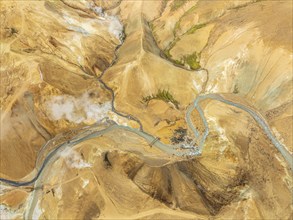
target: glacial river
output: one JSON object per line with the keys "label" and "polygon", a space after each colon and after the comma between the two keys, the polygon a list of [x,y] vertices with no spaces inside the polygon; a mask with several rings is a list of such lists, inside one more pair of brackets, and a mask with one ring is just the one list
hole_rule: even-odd
{"label": "glacial river", "polygon": [[[183,156],[196,156],[200,155],[204,149],[204,144],[209,132],[209,127],[203,112],[199,104],[202,101],[208,99],[216,100],[240,109],[250,114],[263,130],[271,142],[282,155],[292,170],[293,170],[293,160],[292,156],[273,134],[267,122],[259,113],[244,105],[227,100],[218,94],[207,94],[198,96],[188,108],[186,114],[186,121],[191,130],[193,131],[195,138],[191,144],[198,143],[198,145],[192,145],[188,146],[179,144],[177,145],[170,145],[162,143],[153,136],[139,129],[132,128],[127,126],[119,125],[112,121],[108,121],[101,123],[97,123],[91,126],[88,126],[79,130],[78,134],[69,140],[58,145],[54,144],[63,136],[57,136],[46,143],[41,149],[38,155],[36,166],[37,173],[30,181],[17,181],[1,178],[0,179],[1,182],[15,187],[26,186],[34,184],[34,189],[40,189],[43,184],[42,177],[43,172],[49,169],[52,164],[59,158],[59,152],[68,147],[72,147],[86,140],[101,136],[102,135],[117,129],[131,132],[143,138],[150,143],[154,142],[153,146],[170,155]],[[204,133],[201,136],[200,133],[193,124],[191,120],[191,114],[196,108],[203,122],[205,129]],[[29,204],[29,210],[26,214],[25,219],[31,219],[33,214],[32,214],[37,204],[38,198],[41,190],[33,190]]]}
{"label": "glacial river", "polygon": [[[183,156],[196,156],[201,155],[204,148],[205,141],[209,134],[209,129],[207,121],[199,104],[202,101],[208,99],[216,100],[240,109],[250,114],[263,130],[271,142],[282,155],[288,164],[291,170],[293,170],[293,160],[292,156],[273,134],[267,122],[259,113],[244,105],[227,100],[218,94],[208,94],[198,96],[188,108],[186,114],[186,122],[193,133],[195,138],[190,145],[185,145],[181,144],[175,145],[170,145],[162,143],[155,137],[143,131],[141,121],[130,115],[125,115],[115,110],[114,105],[114,91],[106,85],[101,79],[106,70],[105,69],[98,79],[100,83],[102,83],[105,88],[111,92],[113,98],[112,101],[112,111],[121,116],[126,117],[137,122],[140,126],[140,129],[119,125],[112,121],[98,122],[92,126],[88,126],[76,131],[76,135],[71,138],[67,141],[62,141],[62,135],[58,135],[46,143],[41,149],[38,154],[35,168],[36,172],[35,176],[31,180],[25,181],[16,181],[3,178],[0,178],[1,184],[7,184],[16,187],[34,185],[35,190],[32,193],[25,215],[25,219],[33,219],[33,213],[37,205],[38,199],[42,192],[41,187],[46,181],[44,173],[50,172],[50,167],[59,157],[61,151],[68,147],[72,147],[86,140],[101,136],[115,130],[122,130],[131,132],[143,138],[148,142],[153,144],[153,146],[170,155]],[[200,133],[193,124],[191,118],[191,113],[195,110],[197,110],[205,127],[203,134]],[[115,53],[116,58],[111,62],[110,67],[117,61],[116,52],[123,42],[116,48]]]}
{"label": "glacial river", "polygon": [[[188,125],[193,132],[195,137],[193,143],[197,142],[199,144],[187,146],[182,144],[172,145],[164,144],[158,140],[153,143],[153,146],[161,150],[170,155],[183,156],[200,156],[204,148],[204,144],[209,132],[209,127],[203,112],[199,104],[202,101],[208,99],[216,100],[238,108],[250,114],[263,130],[272,143],[282,155],[289,165],[292,171],[293,169],[293,160],[292,156],[273,134],[268,124],[261,115],[248,107],[225,99],[221,96],[217,94],[207,94],[198,96],[190,106],[188,107],[186,115],[186,121]],[[28,181],[16,181],[0,178],[1,182],[17,187],[31,185],[38,179],[49,161],[53,158],[56,153],[61,151],[67,147],[72,147],[86,140],[100,136],[116,129],[128,131],[133,133],[143,138],[150,143],[157,139],[155,137],[141,130],[133,128],[127,126],[119,125],[112,121],[105,123],[97,123],[93,126],[89,126],[80,133],[68,141],[59,145],[55,146],[53,139],[43,146],[39,153],[36,165],[37,173],[34,178]],[[198,130],[196,129],[191,120],[191,112],[196,109],[198,111],[205,127],[204,134],[200,135]],[[49,153],[47,149],[53,149],[49,151]]]}

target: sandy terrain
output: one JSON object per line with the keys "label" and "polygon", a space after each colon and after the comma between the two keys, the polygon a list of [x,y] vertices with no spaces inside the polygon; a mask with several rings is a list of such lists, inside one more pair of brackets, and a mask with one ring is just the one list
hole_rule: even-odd
{"label": "sandy terrain", "polygon": [[[219,93],[227,100],[244,105],[257,112],[267,121],[273,134],[291,155],[293,151],[292,142],[292,1],[246,1],[166,0],[109,1],[103,0],[63,1],[0,1],[1,20],[0,33],[1,58],[0,63],[1,86],[0,178],[19,181],[27,181],[33,178],[50,151],[63,144],[49,159],[37,180],[28,186],[13,187],[1,182],[0,197],[0,207],[1,219],[264,219],[292,219],[292,170],[258,123],[245,111],[218,101],[207,99],[200,103],[209,131],[202,154],[198,156],[175,156],[157,149],[151,142],[121,127],[76,144],[70,143],[75,135],[88,131],[94,123],[109,121],[133,129],[141,129],[163,143],[187,146],[193,139],[197,145],[200,140],[195,138],[195,134],[186,121],[187,108],[199,94]],[[191,121],[202,136],[207,128],[198,110],[191,112]],[[38,156],[39,151],[45,155]]]}

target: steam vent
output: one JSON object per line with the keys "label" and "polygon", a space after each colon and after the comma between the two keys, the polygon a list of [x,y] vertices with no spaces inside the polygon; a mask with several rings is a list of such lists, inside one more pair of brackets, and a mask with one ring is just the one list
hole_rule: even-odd
{"label": "steam vent", "polygon": [[293,184],[293,95],[292,0],[0,0],[0,65],[1,83],[0,110],[1,114],[0,145],[0,220],[99,220],[127,219],[182,220],[293,220],[292,194]]}

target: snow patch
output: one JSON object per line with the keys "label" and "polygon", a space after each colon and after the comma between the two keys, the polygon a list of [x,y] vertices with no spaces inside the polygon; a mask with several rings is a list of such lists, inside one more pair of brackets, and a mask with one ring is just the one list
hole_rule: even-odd
{"label": "snow patch", "polygon": [[74,150],[70,147],[66,147],[61,153],[60,151],[60,157],[64,158],[66,165],[71,168],[81,169],[86,168],[92,167],[92,165],[84,161],[79,153]]}

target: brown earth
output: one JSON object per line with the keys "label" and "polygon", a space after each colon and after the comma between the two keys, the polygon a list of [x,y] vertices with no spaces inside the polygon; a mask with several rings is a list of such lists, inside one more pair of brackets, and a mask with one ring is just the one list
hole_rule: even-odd
{"label": "brown earth", "polygon": [[[260,1],[254,0],[240,1],[172,0],[106,1],[102,0],[64,1],[1,1],[0,53],[1,93],[0,177],[14,180],[29,179],[36,174],[35,165],[37,155],[42,145],[58,134],[67,138],[72,129],[81,128],[107,117],[121,124],[134,127],[138,124],[111,111],[112,93],[99,81],[99,77],[113,90],[115,107],[118,112],[138,118],[145,131],[159,138],[163,143],[171,143],[179,129],[187,132],[185,138],[193,139],[194,135],[185,122],[186,109],[199,94],[210,93],[220,93],[227,99],[245,105],[258,112],[267,120],[275,136],[292,154],[292,1]],[[283,158],[259,126],[248,113],[217,101],[207,100],[200,103],[209,126],[209,132],[202,155],[198,157],[184,157],[168,156],[135,134],[119,129],[83,142],[72,148],[58,153],[55,161],[50,161],[41,177],[41,188],[26,187],[17,188],[1,185],[0,195],[1,219],[15,214],[15,219],[22,219],[23,214],[33,213],[36,219],[220,219],[292,219],[291,201],[292,172]],[[190,119],[202,134],[205,129],[198,112],[194,111]],[[173,99],[155,98],[146,102],[147,97],[153,96],[167,90]],[[30,206],[33,192],[38,193],[36,206]],[[125,38],[120,48],[116,51],[123,33]]]}

